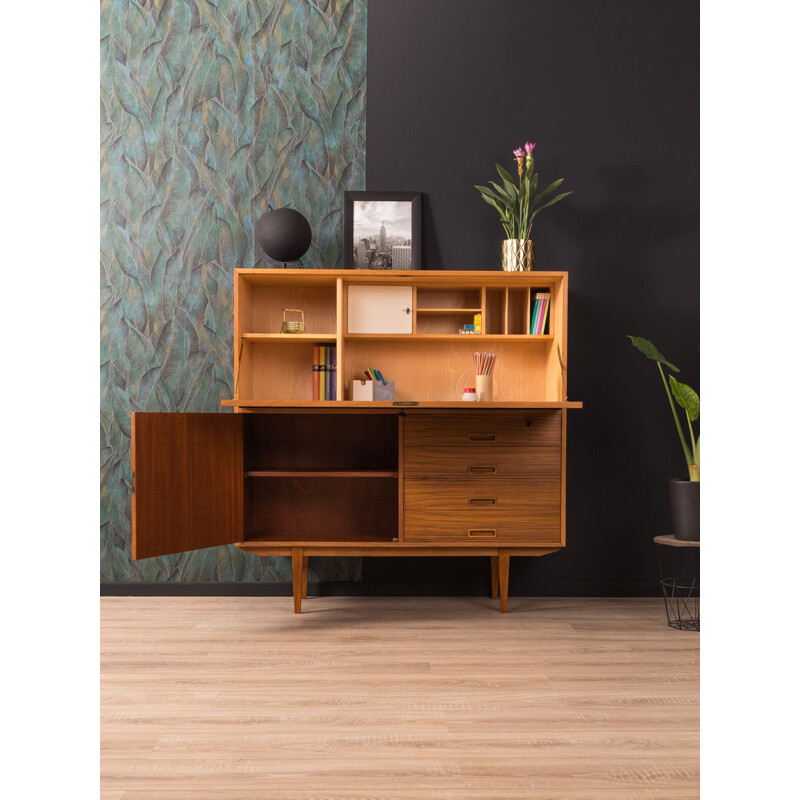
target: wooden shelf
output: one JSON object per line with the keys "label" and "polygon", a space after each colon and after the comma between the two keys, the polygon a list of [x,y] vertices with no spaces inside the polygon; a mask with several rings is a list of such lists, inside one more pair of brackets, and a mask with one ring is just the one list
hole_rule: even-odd
{"label": "wooden shelf", "polygon": [[313,344],[319,342],[335,342],[337,337],[335,333],[304,333],[300,334],[262,333],[241,333],[241,340],[254,343],[283,344]]}
{"label": "wooden shelf", "polygon": [[460,315],[481,313],[482,308],[423,308],[417,307],[417,315]]}
{"label": "wooden shelf", "polygon": [[472,402],[465,402],[460,400],[444,401],[421,401],[413,405],[404,404],[397,405],[393,402],[375,401],[290,401],[222,400],[220,406],[243,409],[253,408],[288,409],[300,409],[307,408],[321,411],[328,410],[335,412],[351,410],[376,409],[397,411],[431,408],[465,409],[467,412],[471,409],[545,409],[552,408],[575,409],[583,408],[583,401],[544,401]]}
{"label": "wooden shelf", "polygon": [[285,477],[322,478],[383,478],[398,479],[398,471],[359,470],[355,471],[331,470],[333,471],[315,470],[285,471],[275,470],[251,470],[244,473],[244,477],[262,477],[266,478]]}
{"label": "wooden shelf", "polygon": [[430,334],[412,333],[414,334],[342,334],[345,340],[399,341],[411,343],[420,342],[448,342],[469,340],[501,342],[518,343],[530,343],[539,341],[543,342],[552,341],[554,337],[550,334],[537,335],[525,334]]}
{"label": "wooden shelf", "polygon": [[384,535],[378,533],[366,532],[361,535],[351,529],[346,530],[317,531],[312,534],[307,534],[300,538],[285,537],[279,534],[271,534],[260,531],[250,532],[245,541],[235,543],[240,548],[244,550],[255,549],[261,547],[280,547],[307,546],[322,543],[340,547],[401,547],[397,535],[388,532]]}

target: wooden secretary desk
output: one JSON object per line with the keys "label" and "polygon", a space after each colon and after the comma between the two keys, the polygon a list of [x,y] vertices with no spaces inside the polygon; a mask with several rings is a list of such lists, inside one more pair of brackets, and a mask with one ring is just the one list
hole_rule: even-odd
{"label": "wooden secretary desk", "polygon": [[[583,404],[567,401],[567,272],[298,270],[238,269],[234,278],[234,398],[221,403],[236,413],[132,413],[132,524],[134,560],[230,543],[259,556],[291,556],[295,613],[306,595],[308,556],[491,556],[493,595],[507,611],[509,556],[542,556],[565,547],[565,468],[566,410]],[[467,403],[460,399],[464,388],[475,386],[472,352],[496,352],[493,401]],[[352,385],[372,366],[395,384],[394,401],[352,401]],[[313,354],[321,347],[336,351],[334,400],[314,400]],[[529,334],[535,293],[550,292],[550,304],[544,334]],[[286,308],[303,310],[305,332],[281,333]],[[482,334],[458,333],[478,313],[482,313]]]}

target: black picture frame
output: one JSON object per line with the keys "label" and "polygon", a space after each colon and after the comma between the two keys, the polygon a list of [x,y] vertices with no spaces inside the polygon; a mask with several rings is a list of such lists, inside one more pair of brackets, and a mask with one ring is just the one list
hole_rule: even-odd
{"label": "black picture frame", "polygon": [[[344,258],[344,268],[394,271],[398,269],[422,269],[421,260],[422,247],[421,234],[421,214],[422,194],[418,192],[386,192],[364,191],[346,191],[344,195],[343,226],[344,230],[343,242]],[[385,255],[373,254],[369,266],[359,266],[354,249],[354,230],[361,224],[358,203],[387,203],[387,216],[396,216],[397,209],[394,204],[410,203],[410,238],[410,265],[397,267],[393,265],[393,255],[389,254],[388,261]],[[374,233],[379,237],[379,228]],[[368,211],[372,215],[373,209]]]}

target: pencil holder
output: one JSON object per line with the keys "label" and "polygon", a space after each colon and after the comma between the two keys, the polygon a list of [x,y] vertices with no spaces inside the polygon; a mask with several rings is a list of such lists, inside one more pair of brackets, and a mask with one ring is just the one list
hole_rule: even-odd
{"label": "pencil holder", "polygon": [[374,383],[373,394],[373,399],[376,401],[394,401],[395,397],[395,381],[387,381],[385,385],[379,381]]}
{"label": "pencil holder", "polygon": [[475,375],[475,385],[479,403],[480,402],[493,402],[493,375]]}

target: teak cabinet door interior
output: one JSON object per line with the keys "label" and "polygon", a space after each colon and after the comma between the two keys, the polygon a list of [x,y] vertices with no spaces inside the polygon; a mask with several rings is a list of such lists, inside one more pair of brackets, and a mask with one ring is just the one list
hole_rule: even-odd
{"label": "teak cabinet door interior", "polygon": [[132,413],[132,436],[131,464],[134,475],[132,502],[132,556],[138,559],[233,543],[241,540],[243,528],[243,458],[242,415],[209,413]]}

